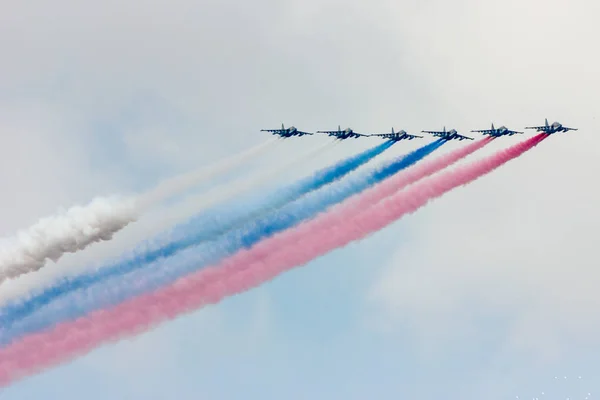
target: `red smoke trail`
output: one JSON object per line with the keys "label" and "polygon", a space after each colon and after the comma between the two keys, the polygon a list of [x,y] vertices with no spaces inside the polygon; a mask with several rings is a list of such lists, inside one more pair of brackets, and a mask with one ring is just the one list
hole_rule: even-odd
{"label": "red smoke trail", "polygon": [[260,284],[295,266],[303,264],[327,252],[364,237],[425,205],[431,200],[459,186],[464,185],[492,171],[508,161],[517,157],[541,142],[547,135],[541,134],[484,159],[417,183],[412,187],[387,198],[367,209],[357,210],[345,207],[346,215],[339,215],[341,223],[320,229],[320,219],[327,218],[327,214],[261,242],[251,249],[239,252],[222,263],[219,267],[207,268],[183,278],[171,285],[123,303],[111,309],[100,310],[77,320],[63,323],[47,331],[27,336],[0,351],[0,384],[4,386],[19,378],[91,350],[104,342],[114,341],[124,336],[140,333],[159,323]]}
{"label": "red smoke trail", "polygon": [[427,159],[417,164],[412,168],[404,170],[375,186],[365,191],[361,194],[350,198],[329,212],[327,217],[322,216],[318,221],[320,227],[325,227],[330,225],[333,218],[339,221],[351,209],[355,211],[369,207],[400,190],[424,178],[434,174],[444,169],[480,149],[495,139],[489,136],[485,138],[433,159]]}

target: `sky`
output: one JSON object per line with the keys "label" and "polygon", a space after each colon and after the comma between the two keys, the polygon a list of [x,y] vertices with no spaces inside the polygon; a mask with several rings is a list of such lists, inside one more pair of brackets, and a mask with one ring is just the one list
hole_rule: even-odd
{"label": "sky", "polygon": [[[596,99],[600,86],[600,53],[595,52],[600,4],[591,0],[425,1],[207,1],[108,1],[85,4],[71,0],[13,2],[0,12],[0,181],[2,185],[0,234],[7,236],[58,210],[102,195],[139,193],[167,178],[224,158],[266,140],[260,129],[291,125],[310,131],[351,127],[360,132],[386,132],[393,126],[411,133],[448,127],[463,133],[502,124],[515,130],[556,120],[580,130],[548,139],[532,151],[467,187],[459,188],[379,232],[289,272],[260,287],[182,317],[145,334],[102,347],[77,360],[16,383],[1,394],[3,399],[58,397],[65,399],[165,399],[309,398],[451,399],[580,398],[600,396],[600,364],[594,356],[600,348],[595,232],[600,220],[600,191],[596,183],[600,161]],[[62,258],[53,268],[70,270],[108,259],[196,213],[193,200],[205,187],[150,213],[115,236],[114,240]],[[284,184],[368,147],[359,140],[342,144],[276,177],[269,185]],[[289,140],[254,166],[274,170],[291,156],[308,151],[319,138]],[[520,140],[515,137],[501,139],[470,158],[477,158]],[[376,161],[409,152],[419,143],[399,143]],[[461,146],[448,143],[443,152]]]}

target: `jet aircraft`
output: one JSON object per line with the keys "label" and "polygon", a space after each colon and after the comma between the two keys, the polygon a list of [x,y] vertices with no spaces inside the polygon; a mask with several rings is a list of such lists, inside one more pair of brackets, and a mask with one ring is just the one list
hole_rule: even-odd
{"label": "jet aircraft", "polygon": [[555,122],[549,126],[548,121],[546,117],[545,121],[545,125],[543,126],[526,127],[525,129],[535,129],[539,131],[547,134],[551,134],[559,132],[566,132],[570,130],[579,130],[576,128],[571,128],[563,126],[560,122]]}
{"label": "jet aircraft", "polygon": [[389,140],[396,141],[405,140],[412,140],[416,138],[423,138],[423,136],[413,135],[409,134],[404,130],[400,130],[399,132],[395,132],[393,126],[392,128],[392,132],[390,133],[378,134],[372,134],[369,136],[377,136],[385,138]]}
{"label": "jet aircraft", "polygon": [[282,122],[281,129],[263,129],[260,131],[269,132],[270,132],[275,135],[278,135],[284,138],[295,136],[313,135],[313,133],[305,132],[297,130],[297,128],[293,126],[289,127],[290,128],[285,128],[283,123]]}
{"label": "jet aircraft", "polygon": [[492,122],[491,127],[491,129],[485,130],[471,130],[471,132],[474,132],[483,133],[484,135],[488,135],[494,137],[499,137],[504,135],[511,136],[515,134],[521,134],[524,132],[510,130],[504,126],[502,126],[498,128],[494,128],[494,124]]}
{"label": "jet aircraft", "polygon": [[336,131],[317,131],[317,133],[325,133],[329,135],[327,136],[333,136],[337,138],[337,139],[344,140],[349,138],[353,138],[366,137],[370,135],[367,135],[354,132],[351,128],[346,128],[346,129],[342,131],[340,126],[338,124],[338,130]]}
{"label": "jet aircraft", "polygon": [[460,141],[468,139],[469,140],[474,140],[473,138],[465,136],[458,134],[456,130],[452,129],[448,131],[447,132],[444,126],[443,131],[421,131],[424,133],[429,133],[433,135],[433,136],[440,137],[447,140],[451,140],[455,139]]}

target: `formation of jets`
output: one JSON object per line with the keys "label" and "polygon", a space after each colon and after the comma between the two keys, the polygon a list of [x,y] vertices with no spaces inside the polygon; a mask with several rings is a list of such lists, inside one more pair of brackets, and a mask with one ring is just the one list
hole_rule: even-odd
{"label": "formation of jets", "polygon": [[[407,140],[412,140],[418,138],[423,138],[423,136],[409,134],[403,130],[395,132],[393,127],[389,133],[378,133],[370,134],[358,133],[349,128],[342,130],[338,124],[338,129],[331,131],[317,131],[316,133],[322,133],[340,140],[345,140],[345,139],[375,136],[394,141]],[[577,128],[564,127],[561,123],[557,122],[549,124],[547,119],[545,119],[545,124],[541,126],[526,127],[525,129],[533,129],[547,134],[551,134],[573,130],[577,130]],[[315,133],[301,131],[293,126],[285,128],[283,122],[280,129],[262,129],[261,131],[268,132],[286,138],[296,136],[312,135]],[[507,136],[511,136],[517,134],[522,134],[525,132],[511,130],[503,126],[496,128],[492,122],[491,129],[477,130],[473,130],[470,132],[480,133],[494,137]],[[474,138],[459,134],[455,129],[448,130],[444,127],[442,131],[420,131],[447,140],[474,140]]]}

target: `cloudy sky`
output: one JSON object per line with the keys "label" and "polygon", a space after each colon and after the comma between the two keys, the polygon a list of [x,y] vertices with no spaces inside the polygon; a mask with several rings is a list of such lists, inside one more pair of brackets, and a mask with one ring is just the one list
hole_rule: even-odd
{"label": "cloudy sky", "polygon": [[[596,121],[600,58],[597,48],[599,3],[590,0],[422,1],[221,1],[107,1],[85,4],[71,0],[37,1],[7,3],[0,14],[0,164],[2,235],[8,235],[63,207],[84,203],[99,195],[141,192],[168,177],[207,164],[265,140],[259,129],[289,124],[312,131],[350,126],[359,131],[388,131],[391,126],[411,132],[454,127],[460,131],[487,128],[492,121],[516,129],[556,120],[580,130],[550,138],[531,152],[472,185],[457,190],[365,240],[334,251],[259,288],[181,318],[144,335],[101,348],[80,359],[18,383],[1,393],[4,399],[61,397],[67,399],[263,398],[434,399],[583,398],[600,390],[600,364],[593,355],[600,349],[600,324],[596,243],[600,218],[597,173],[600,169]],[[195,210],[183,197],[181,208],[172,204],[119,233],[114,241],[62,259],[55,268],[68,268],[110,257]],[[291,171],[285,171],[273,184],[302,175],[367,147],[359,141],[340,145]],[[263,167],[276,168],[291,156],[314,147],[309,138],[287,143],[261,161]],[[475,157],[516,142],[519,138],[503,138]],[[397,144],[386,157],[415,148],[418,144]]]}

